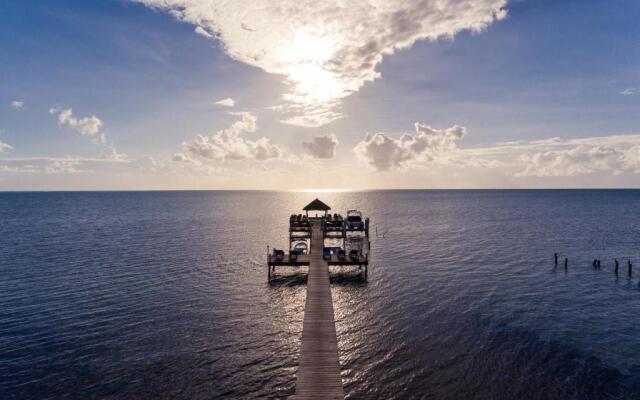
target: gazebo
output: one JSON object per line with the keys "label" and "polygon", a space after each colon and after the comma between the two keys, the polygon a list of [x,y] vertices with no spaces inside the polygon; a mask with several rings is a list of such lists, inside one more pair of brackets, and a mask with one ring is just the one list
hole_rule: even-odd
{"label": "gazebo", "polygon": [[311,202],[303,208],[308,218],[308,215],[309,211],[324,211],[325,217],[330,209],[331,211],[331,207],[326,204],[318,199],[317,197],[316,199]]}

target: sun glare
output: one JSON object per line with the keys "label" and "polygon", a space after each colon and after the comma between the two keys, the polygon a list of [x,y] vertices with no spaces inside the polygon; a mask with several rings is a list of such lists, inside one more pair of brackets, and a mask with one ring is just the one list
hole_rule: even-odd
{"label": "sun glare", "polygon": [[334,54],[336,47],[336,38],[326,34],[314,34],[304,31],[298,31],[293,38],[282,50],[280,58],[284,65],[285,72],[294,89],[293,93],[286,95],[287,100],[305,104],[321,102],[328,102],[344,96],[346,87],[334,72],[330,70],[329,63]]}
{"label": "sun glare", "polygon": [[313,63],[317,64],[326,62],[331,59],[334,53],[336,43],[332,38],[326,35],[315,35],[303,31],[299,31],[294,36],[293,40],[287,44],[282,55],[284,60],[293,63]]}
{"label": "sun glare", "polygon": [[339,97],[344,89],[333,73],[322,68],[321,66],[313,64],[300,64],[291,67],[289,70],[289,79],[295,84],[295,93],[289,97],[293,100],[300,97],[299,102],[314,101],[326,102]]}

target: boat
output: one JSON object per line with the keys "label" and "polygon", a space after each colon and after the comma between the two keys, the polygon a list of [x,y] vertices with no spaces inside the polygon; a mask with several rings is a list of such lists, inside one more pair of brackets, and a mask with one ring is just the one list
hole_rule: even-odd
{"label": "boat", "polygon": [[365,226],[364,222],[362,218],[362,213],[357,210],[348,210],[347,213],[347,217],[345,221],[345,225],[346,229],[351,230],[364,230]]}

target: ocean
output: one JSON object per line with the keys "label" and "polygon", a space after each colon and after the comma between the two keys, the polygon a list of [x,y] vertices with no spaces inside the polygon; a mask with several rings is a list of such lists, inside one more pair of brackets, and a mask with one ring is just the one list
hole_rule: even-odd
{"label": "ocean", "polygon": [[[331,281],[343,384],[348,399],[640,399],[640,190],[421,190],[320,193],[302,192],[60,192],[0,193],[0,399],[161,399],[284,398],[294,393],[306,292],[304,272],[282,270],[271,284],[267,281],[266,246],[287,248],[288,216],[317,196],[341,214],[354,207],[372,219],[371,259],[366,283],[349,269],[333,271]],[[613,272],[614,257],[621,262],[618,276]],[[635,267],[630,278],[626,269],[629,258]],[[600,270],[591,266],[594,259],[603,260]],[[560,264],[555,267],[553,253],[559,253]]]}

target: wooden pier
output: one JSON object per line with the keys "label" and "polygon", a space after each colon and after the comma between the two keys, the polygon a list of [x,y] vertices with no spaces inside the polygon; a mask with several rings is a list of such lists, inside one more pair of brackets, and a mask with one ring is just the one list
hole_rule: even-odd
{"label": "wooden pier", "polygon": [[[364,219],[358,210],[348,210],[346,220],[339,214],[328,214],[329,206],[317,199],[303,208],[305,215],[291,215],[289,222],[289,253],[274,248],[271,255],[267,246],[267,256],[268,278],[270,282],[278,267],[290,267],[297,268],[308,265],[307,292],[303,324],[302,341],[299,358],[294,399],[344,399],[340,368],[332,298],[330,286],[329,266],[357,266],[364,279],[367,280],[370,247],[369,234],[369,218]],[[324,217],[308,217],[308,211],[324,211]],[[325,248],[325,238],[329,242]]]}
{"label": "wooden pier", "polygon": [[335,326],[333,305],[330,288],[328,262],[322,258],[323,234],[319,221],[315,221],[312,225],[312,234],[309,258],[310,260],[302,338],[302,342],[297,377],[295,399],[344,399],[344,394],[340,372],[336,331]]}

